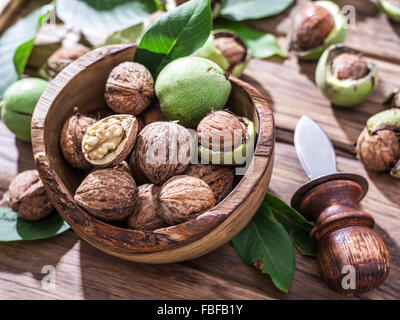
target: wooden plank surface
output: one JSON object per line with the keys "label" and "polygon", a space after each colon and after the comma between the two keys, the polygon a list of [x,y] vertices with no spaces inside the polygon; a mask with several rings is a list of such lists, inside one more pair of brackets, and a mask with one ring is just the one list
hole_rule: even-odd
{"label": "wooden plank surface", "polygon": [[[296,254],[296,274],[289,294],[284,294],[275,288],[268,277],[241,262],[229,243],[204,257],[182,263],[167,265],[146,265],[128,262],[107,255],[91,247],[76,236],[72,231],[48,240],[0,244],[0,298],[71,299],[254,299],[400,299],[400,293],[400,227],[400,198],[398,194],[400,182],[385,175],[367,173],[354,156],[354,142],[369,116],[382,109],[381,102],[393,88],[400,86],[400,25],[391,24],[369,1],[355,0],[350,2],[357,8],[357,28],[349,31],[346,43],[357,49],[363,50],[368,58],[375,61],[380,68],[380,84],[371,98],[361,106],[354,109],[333,108],[323,97],[314,83],[315,63],[299,63],[296,58],[263,60],[252,60],[243,78],[262,92],[267,97],[273,108],[278,131],[275,166],[269,190],[288,202],[296,189],[307,180],[296,156],[292,142],[295,125],[302,114],[306,114],[319,122],[334,142],[337,151],[341,156],[338,160],[340,170],[360,173],[369,179],[370,190],[361,207],[374,215],[377,223],[376,229],[388,246],[392,261],[392,267],[389,277],[380,288],[365,294],[345,298],[329,290],[319,278],[315,260]],[[32,167],[30,145],[16,140],[0,122],[0,194],[6,190],[10,180],[17,172]],[[252,26],[259,30],[276,34],[281,44],[285,46],[285,37],[290,23],[289,19],[308,1],[298,0],[295,6],[280,16],[270,19],[251,22]],[[45,290],[41,288],[42,268],[45,264],[56,267],[56,290]],[[344,5],[349,1],[339,0],[339,4]]]}

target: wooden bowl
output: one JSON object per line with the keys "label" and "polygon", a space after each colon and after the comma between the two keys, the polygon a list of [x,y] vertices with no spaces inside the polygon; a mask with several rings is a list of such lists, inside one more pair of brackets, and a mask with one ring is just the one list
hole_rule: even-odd
{"label": "wooden bowl", "polygon": [[122,228],[102,222],[84,211],[74,202],[73,194],[83,178],[83,173],[71,167],[63,158],[59,144],[60,131],[67,118],[73,114],[74,107],[78,106],[81,113],[90,113],[105,105],[104,96],[105,82],[112,68],[125,61],[132,61],[136,50],[136,45],[117,45],[99,48],[82,57],[63,70],[51,83],[39,101],[32,119],[32,141],[35,160],[40,175],[52,201],[59,213],[79,236],[95,247],[109,254],[128,260],[149,263],[165,263],[181,261],[201,256],[219,247],[230,240],[245,227],[257,210],[263,199],[268,187],[272,171],[273,163],[275,134],[273,116],[266,100],[251,86],[235,78],[231,78],[232,92],[228,106],[236,113],[246,117],[254,122],[258,135],[255,152],[252,162],[253,167],[245,174],[232,192],[221,202],[213,208],[195,219],[178,225],[147,232]]}

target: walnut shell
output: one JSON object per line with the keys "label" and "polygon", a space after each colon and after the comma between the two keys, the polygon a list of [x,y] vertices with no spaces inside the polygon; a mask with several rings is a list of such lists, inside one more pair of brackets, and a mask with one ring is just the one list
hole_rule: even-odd
{"label": "walnut shell", "polygon": [[216,151],[232,151],[237,146],[243,143],[243,141],[246,135],[246,127],[236,116],[229,112],[222,110],[218,111],[215,111],[207,115],[199,124],[197,128],[197,132],[200,143],[203,147]]}
{"label": "walnut shell", "polygon": [[134,150],[129,158],[129,166],[132,172],[132,174],[135,180],[138,185],[142,185],[145,184],[150,183],[149,179],[147,177],[137,164],[137,160],[135,155],[135,151]]}
{"label": "walnut shell", "polygon": [[112,115],[101,120],[95,123],[87,129],[82,142],[82,151],[87,162],[98,168],[112,167],[118,165],[129,156],[135,143],[138,130],[138,121],[133,115]]}
{"label": "walnut shell", "polygon": [[79,58],[89,52],[88,48],[80,44],[73,44],[75,45],[64,46],[55,51],[47,60],[48,67],[56,74],[60,72],[67,66],[71,63]]}
{"label": "walnut shell", "polygon": [[349,53],[342,53],[333,59],[332,66],[332,72],[335,77],[340,80],[348,79],[357,80],[364,77],[368,74],[369,70],[367,62],[363,60],[361,56],[357,54]]}
{"label": "walnut shell", "polygon": [[367,128],[364,128],[357,141],[356,151],[359,158],[367,170],[379,172],[387,171],[391,169],[395,163],[400,157],[400,146],[399,139],[393,131],[389,130],[381,130],[372,135],[369,134]]}
{"label": "walnut shell", "polygon": [[189,130],[176,123],[170,122],[154,122],[146,127],[139,133],[133,155],[132,156],[136,157],[135,161],[138,167],[152,183],[159,185],[163,183],[169,178],[175,175],[183,173],[188,167],[194,151],[194,142]]}
{"label": "walnut shell", "polygon": [[180,175],[170,179],[162,186],[159,199],[161,208],[160,213],[164,221],[172,225],[178,224],[195,218],[210,209],[215,205],[215,198],[214,193],[210,186],[202,180],[198,178],[185,175]]}
{"label": "walnut shell", "polygon": [[134,179],[124,167],[119,167],[109,168],[96,170],[90,173],[82,182],[76,191],[74,198],[78,205],[94,216],[107,221],[123,219],[131,213],[136,203],[138,195],[138,191]]}
{"label": "walnut shell", "polygon": [[88,116],[81,115],[78,113],[69,117],[64,124],[61,133],[60,140],[60,144],[63,155],[66,160],[74,167],[80,169],[88,169],[93,166],[86,160],[82,151],[82,141],[87,129],[96,122],[96,119]]}
{"label": "walnut shell", "polygon": [[229,70],[233,70],[233,68],[237,65],[245,62],[248,56],[248,51],[246,46],[242,40],[237,36],[233,34],[220,32],[220,33],[214,34],[215,39],[214,40],[214,45],[221,53],[226,59],[229,65]]}
{"label": "walnut shell", "polygon": [[218,203],[224,199],[231,191],[233,187],[234,177],[234,170],[230,167],[208,164],[191,164],[189,168],[185,173],[185,175],[196,177],[201,179],[209,185],[213,191],[216,199],[216,203]]}
{"label": "walnut shell", "polygon": [[312,4],[303,9],[299,15],[297,20],[295,24],[295,36],[296,42],[299,48],[303,50],[307,50],[311,49],[316,48],[323,44],[325,40],[330,33],[333,29],[335,24],[334,19],[329,11],[321,6],[314,4]]}
{"label": "walnut shell", "polygon": [[106,84],[105,98],[110,108],[118,113],[137,115],[143,112],[150,104],[154,96],[154,81],[152,76],[148,69],[142,65],[134,62],[125,62],[120,64],[111,71]]}
{"label": "walnut shell", "polygon": [[154,99],[151,104],[150,106],[141,116],[145,125],[148,125],[154,122],[161,122],[168,121],[168,120],[164,115],[161,110],[160,104],[158,100],[159,99]]}
{"label": "walnut shell", "polygon": [[28,170],[20,173],[12,180],[9,186],[9,195],[11,208],[18,213],[18,216],[23,219],[30,221],[36,221],[44,218],[54,211],[54,208],[51,203],[44,186],[40,178],[37,170]]}
{"label": "walnut shell", "polygon": [[128,228],[147,231],[154,230],[166,226],[166,223],[162,219],[160,215],[159,196],[161,189],[160,187],[153,184],[146,184],[138,187],[138,199],[132,213],[128,216],[126,221]]}

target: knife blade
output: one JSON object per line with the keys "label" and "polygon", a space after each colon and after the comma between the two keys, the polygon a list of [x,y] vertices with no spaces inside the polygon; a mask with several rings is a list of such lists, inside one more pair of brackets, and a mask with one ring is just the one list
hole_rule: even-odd
{"label": "knife blade", "polygon": [[336,156],[334,148],[329,138],[322,128],[317,123],[307,116],[303,115],[297,125],[294,134],[294,143],[297,154],[300,161],[309,179],[312,180],[319,177],[338,172],[336,162]]}

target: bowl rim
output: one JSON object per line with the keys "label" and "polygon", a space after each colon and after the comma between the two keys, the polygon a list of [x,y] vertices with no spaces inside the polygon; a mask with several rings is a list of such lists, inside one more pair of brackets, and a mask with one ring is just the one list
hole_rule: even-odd
{"label": "bowl rim", "polygon": [[[128,52],[133,57],[137,47],[135,43],[127,45],[114,45],[102,47],[94,50],[67,66],[50,84],[40,99],[35,109],[32,119],[32,143],[35,162],[41,178],[53,204],[61,216],[79,236],[105,252],[122,257],[132,255],[150,254],[184,246],[203,237],[231,219],[237,209],[244,205],[254,188],[269,174],[272,169],[275,139],[275,128],[272,112],[265,98],[252,86],[232,76],[228,78],[233,84],[238,86],[247,96],[255,108],[259,123],[258,130],[258,136],[251,165],[261,169],[250,176],[247,172],[241,180],[227,197],[213,208],[194,219],[177,225],[150,231],[135,230],[114,226],[101,221],[87,213],[75,203],[74,199],[52,166],[46,152],[46,123],[48,112],[56,102],[57,96],[63,92],[65,85],[71,81],[81,72],[102,62],[106,57]],[[229,241],[239,230],[224,242]],[[255,213],[248,217],[248,222]],[[238,194],[241,198],[239,202]]]}

